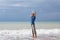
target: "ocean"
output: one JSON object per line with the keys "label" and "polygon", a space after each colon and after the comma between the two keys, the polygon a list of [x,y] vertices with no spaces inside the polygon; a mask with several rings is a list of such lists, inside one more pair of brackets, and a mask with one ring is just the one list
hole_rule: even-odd
{"label": "ocean", "polygon": [[[31,23],[29,22],[0,22],[0,30],[14,30],[27,29],[31,29]],[[60,27],[60,22],[35,22],[35,25],[36,29],[59,29]]]}
{"label": "ocean", "polygon": [[29,22],[0,22],[0,40],[60,40],[60,22],[36,22],[35,25],[37,33],[37,38],[32,38],[32,36],[31,23]]}

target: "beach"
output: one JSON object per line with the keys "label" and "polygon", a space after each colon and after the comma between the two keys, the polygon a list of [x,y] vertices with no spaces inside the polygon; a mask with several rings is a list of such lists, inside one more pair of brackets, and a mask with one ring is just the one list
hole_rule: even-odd
{"label": "beach", "polygon": [[60,40],[60,29],[37,29],[37,38],[32,39],[34,38],[32,38],[31,29],[25,29],[23,30],[0,30],[0,40]]}
{"label": "beach", "polygon": [[[60,40],[60,0],[0,0],[0,40]],[[37,38],[34,38],[35,37]]]}
{"label": "beach", "polygon": [[30,22],[0,22],[0,40],[60,40],[60,22],[37,22],[35,23],[36,25],[35,24],[37,33],[37,38],[32,39],[34,38],[32,38],[32,33],[31,26]]}

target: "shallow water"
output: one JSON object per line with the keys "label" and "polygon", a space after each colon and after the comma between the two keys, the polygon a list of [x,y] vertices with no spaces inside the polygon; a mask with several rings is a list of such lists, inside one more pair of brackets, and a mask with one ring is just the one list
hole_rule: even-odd
{"label": "shallow water", "polygon": [[60,22],[36,22],[36,26],[35,24],[37,31],[37,38],[35,38],[33,39],[32,36],[31,31],[31,27],[30,22],[0,22],[0,40],[55,40],[60,40]]}
{"label": "shallow water", "polygon": [[[14,30],[27,29],[31,29],[31,23],[29,22],[0,22],[0,30],[7,30],[5,29],[10,30]],[[35,27],[36,25],[36,29],[60,29],[60,22],[36,22],[35,25],[36,23]]]}
{"label": "shallow water", "polygon": [[0,40],[60,40],[60,29],[37,29],[37,38],[32,39],[34,38],[32,38],[31,29],[25,29],[23,30],[0,30]]}

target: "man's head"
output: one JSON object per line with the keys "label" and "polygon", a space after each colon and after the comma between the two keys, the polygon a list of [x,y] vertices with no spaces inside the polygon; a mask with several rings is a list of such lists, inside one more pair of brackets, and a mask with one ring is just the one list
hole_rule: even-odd
{"label": "man's head", "polygon": [[33,16],[36,16],[36,14],[33,10],[31,15]]}

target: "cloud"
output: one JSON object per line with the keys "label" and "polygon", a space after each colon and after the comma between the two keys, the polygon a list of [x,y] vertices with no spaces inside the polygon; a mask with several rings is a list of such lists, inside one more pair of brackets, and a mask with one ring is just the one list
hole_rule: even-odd
{"label": "cloud", "polygon": [[17,3],[15,4],[11,4],[7,6],[18,7],[29,7],[29,6],[24,4]]}
{"label": "cloud", "polygon": [[[53,20],[53,19],[55,20],[56,19],[58,20],[60,18],[60,0],[0,0],[0,10],[2,10],[2,11],[0,11],[1,14],[2,14],[1,16],[3,15],[5,15],[4,17],[6,18],[7,17],[6,15],[7,15],[7,13],[8,13],[9,16],[8,17],[10,17],[12,14],[13,13],[13,16],[17,17],[17,18],[20,18],[21,17],[22,19],[21,20],[24,20],[25,17],[26,16],[27,20],[28,18],[26,14],[30,13],[32,10],[35,10],[36,11],[39,18],[39,21],[41,19],[41,20],[47,20],[48,18],[49,20]],[[1,12],[8,12],[4,14],[2,13]],[[8,9],[7,11],[5,9]],[[16,15],[14,15],[15,13]],[[24,16],[24,18],[22,18]],[[18,17],[19,14],[19,17]],[[29,8],[27,9],[27,8]],[[19,13],[19,12],[21,12]],[[3,10],[2,9],[3,9]],[[22,12],[23,11],[23,12]],[[21,13],[21,14],[20,13]],[[25,15],[24,14],[25,14]],[[57,18],[58,18],[58,19]]]}
{"label": "cloud", "polygon": [[[45,1],[43,0],[40,1],[40,0],[5,0],[5,1],[3,0],[2,3],[0,3],[0,6],[14,6],[14,7],[36,7],[38,3],[38,4]],[[0,2],[1,2],[1,1]]]}
{"label": "cloud", "polygon": [[[56,5],[60,3],[59,0],[0,0],[1,4],[0,2],[0,6],[8,6],[21,7],[43,7],[43,5],[45,9],[45,7],[48,8],[52,5],[52,6],[56,4]],[[2,1],[2,2],[1,3],[1,1]]]}

